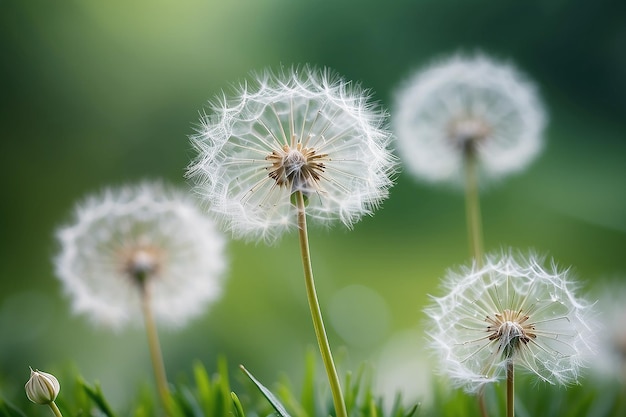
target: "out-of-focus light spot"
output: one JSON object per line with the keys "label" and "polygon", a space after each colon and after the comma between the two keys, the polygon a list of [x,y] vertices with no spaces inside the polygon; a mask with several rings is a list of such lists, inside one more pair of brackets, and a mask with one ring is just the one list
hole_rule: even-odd
{"label": "out-of-focus light spot", "polygon": [[376,291],[361,285],[350,285],[338,291],[332,299],[329,307],[330,321],[334,329],[348,345],[353,347],[366,348],[370,347],[381,341],[387,334],[390,323],[390,312],[386,301]]}
{"label": "out-of-focus light spot", "polygon": [[375,376],[376,384],[375,390],[385,399],[385,406],[390,407],[398,394],[402,395],[404,405],[409,406],[418,401],[423,407],[428,407],[433,402],[433,371],[424,349],[426,340],[423,332],[416,330],[410,330],[394,334],[383,347],[375,366],[377,372]]}

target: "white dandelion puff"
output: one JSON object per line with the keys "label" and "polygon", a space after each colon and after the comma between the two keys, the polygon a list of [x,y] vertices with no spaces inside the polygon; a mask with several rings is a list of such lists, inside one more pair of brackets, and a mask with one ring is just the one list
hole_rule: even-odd
{"label": "white dandelion puff", "polygon": [[523,257],[510,252],[487,256],[483,267],[472,266],[449,272],[444,282],[445,296],[432,298],[433,302],[425,311],[429,318],[429,334],[433,349],[440,358],[440,371],[449,377],[455,386],[462,387],[469,392],[476,392],[484,384],[502,380],[509,364],[535,375],[539,380],[552,384],[568,384],[577,382],[581,370],[592,351],[595,323],[590,317],[592,305],[576,295],[576,288],[567,271],[559,271],[553,263],[548,270],[542,266],[543,259],[534,255]]}
{"label": "white dandelion puff", "polygon": [[210,114],[202,117],[200,130],[190,138],[199,155],[188,168],[188,176],[196,183],[196,189],[234,236],[252,240],[260,238],[272,243],[284,232],[297,227],[297,213],[291,197],[299,190],[307,197],[307,215],[324,225],[337,219],[350,227],[365,214],[371,214],[388,195],[397,162],[389,149],[391,134],[386,125],[387,114],[370,100],[370,92],[325,70],[303,67],[276,74],[268,71],[255,75],[253,81],[239,84],[232,98],[224,95],[210,105]]}
{"label": "white dandelion puff", "polygon": [[615,380],[622,384],[626,384],[626,328],[624,324],[626,320],[626,286],[622,280],[617,280],[606,282],[599,293],[598,308],[598,317],[603,326],[599,339],[597,354],[593,357],[590,365],[596,376]]}
{"label": "white dandelion puff", "polygon": [[211,212],[218,216],[235,237],[251,240],[262,239],[269,243],[275,242],[285,231],[298,229],[307,296],[317,340],[328,377],[337,416],[347,417],[347,410],[326,334],[314,284],[308,239],[307,217],[325,225],[337,220],[350,227],[365,214],[371,214],[388,195],[397,163],[389,147],[392,136],[386,125],[387,113],[370,101],[370,93],[359,85],[348,82],[326,70],[317,70],[306,66],[277,74],[268,71],[255,75],[253,82],[240,84],[232,97],[223,96],[210,105],[211,114],[203,116],[201,129],[190,140],[199,154],[188,168],[188,175],[196,184],[196,189],[206,202]]}
{"label": "white dandelion puff", "polygon": [[479,177],[483,180],[495,180],[523,169],[534,159],[543,147],[542,135],[546,121],[545,112],[534,85],[511,65],[496,61],[482,54],[471,56],[456,55],[437,62],[415,73],[396,93],[392,124],[397,137],[398,150],[409,172],[419,179],[429,182],[447,182],[457,185],[464,184],[465,166],[469,155],[475,159]]}
{"label": "white dandelion puff", "polygon": [[226,268],[224,237],[219,233],[212,220],[205,215],[185,193],[159,183],[146,182],[137,185],[110,189],[88,197],[76,205],[71,221],[56,232],[61,249],[55,259],[56,274],[62,283],[65,291],[71,298],[74,312],[88,314],[94,322],[116,328],[132,322],[141,323],[143,318],[141,304],[144,290],[149,289],[151,307],[157,321],[167,325],[177,326],[204,312],[208,303],[216,299],[221,294],[221,280]]}

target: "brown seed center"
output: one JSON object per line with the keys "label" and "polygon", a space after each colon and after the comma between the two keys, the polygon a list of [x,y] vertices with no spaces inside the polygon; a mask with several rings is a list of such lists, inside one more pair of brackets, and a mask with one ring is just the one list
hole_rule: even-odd
{"label": "brown seed center", "polygon": [[501,313],[496,313],[492,316],[487,316],[485,320],[488,324],[486,330],[489,334],[488,339],[497,343],[498,349],[506,358],[510,358],[516,350],[526,345],[537,337],[534,324],[529,322],[530,317],[521,311],[514,311],[506,309]]}
{"label": "brown seed center", "polygon": [[158,248],[152,246],[142,245],[138,245],[124,250],[121,254],[121,268],[123,272],[142,287],[150,277],[157,276],[162,268],[163,254]]}
{"label": "brown seed center", "polygon": [[326,168],[324,162],[328,156],[327,154],[318,154],[314,148],[309,148],[305,147],[299,142],[293,147],[285,145],[280,149],[274,150],[265,158],[272,165],[267,168],[269,177],[276,181],[276,185],[288,187],[292,193],[296,191],[302,191],[307,193],[313,190],[319,190],[319,183]]}
{"label": "brown seed center", "polygon": [[473,152],[479,144],[487,138],[491,132],[491,128],[484,120],[473,117],[467,117],[455,120],[450,123],[448,127],[448,136],[453,145],[467,152]]}

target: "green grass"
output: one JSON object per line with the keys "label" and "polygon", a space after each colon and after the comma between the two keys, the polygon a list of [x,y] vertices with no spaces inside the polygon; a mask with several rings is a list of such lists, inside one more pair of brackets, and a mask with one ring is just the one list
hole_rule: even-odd
{"label": "green grass", "polygon": [[[333,405],[323,372],[317,372],[316,355],[310,350],[305,359],[305,371],[302,384],[295,384],[284,376],[274,383],[259,380],[241,366],[242,372],[235,375],[229,375],[227,360],[221,357],[214,372],[210,373],[203,363],[195,362],[190,375],[182,375],[171,386],[175,407],[173,417],[325,417],[334,415]],[[572,417],[576,416],[617,417],[626,415],[625,387],[606,381],[587,381],[583,384],[565,388],[535,383],[530,377],[522,376],[516,383],[516,417],[546,416]],[[374,391],[375,371],[370,367],[362,364],[357,371],[345,374],[343,384],[349,417],[412,417],[475,416],[479,414],[477,398],[458,390],[449,390],[441,380],[434,390],[434,398],[421,401],[406,401],[399,392],[394,399],[383,398]],[[133,403],[124,410],[115,410],[107,401],[105,391],[98,383],[88,383],[79,376],[65,376],[61,382],[62,389],[56,401],[64,417],[104,416],[109,417],[163,417],[162,411],[152,388],[147,385],[138,387]],[[0,397],[0,417],[51,416],[48,407],[28,403],[25,395],[11,402]],[[504,386],[496,384],[486,390],[487,408],[490,416],[502,415],[504,408]],[[237,380],[237,393],[232,388],[231,377]]]}

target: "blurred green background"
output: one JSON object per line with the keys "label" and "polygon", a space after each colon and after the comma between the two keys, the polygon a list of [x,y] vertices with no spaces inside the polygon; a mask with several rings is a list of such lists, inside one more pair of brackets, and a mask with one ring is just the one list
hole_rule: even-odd
{"label": "blurred green background", "polygon": [[[626,5],[625,1],[570,1],[404,0],[400,1],[158,0],[105,1],[85,0],[0,0],[0,123],[2,139],[0,145],[0,394],[10,399],[22,396],[29,366],[54,373],[73,365],[88,381],[99,379],[116,406],[123,406],[139,382],[152,380],[143,330],[130,329],[117,333],[91,326],[84,317],[74,317],[53,273],[51,258],[57,251],[53,231],[67,219],[75,200],[102,187],[158,177],[183,186],[183,173],[193,154],[188,141],[206,101],[253,70],[303,63],[326,66],[375,90],[375,98],[388,107],[397,84],[431,59],[457,51],[479,50],[513,62],[538,85],[550,117],[544,154],[525,172],[490,188],[482,197],[486,249],[533,248],[574,269],[588,290],[602,285],[608,277],[626,279]],[[399,382],[410,396],[419,393],[422,308],[446,269],[468,261],[462,193],[420,184],[402,173],[383,208],[348,232],[341,227],[311,232],[312,259],[332,347],[348,347],[340,369],[354,369],[362,359],[377,364],[384,390]],[[193,359],[201,359],[213,370],[216,354],[225,353],[233,369],[241,362],[269,385],[283,373],[297,380],[302,373],[304,351],[315,343],[305,296],[296,236],[291,234],[274,247],[234,242],[229,245],[230,271],[223,297],[203,316],[184,329],[163,331],[163,348],[170,378],[190,371]]]}

